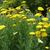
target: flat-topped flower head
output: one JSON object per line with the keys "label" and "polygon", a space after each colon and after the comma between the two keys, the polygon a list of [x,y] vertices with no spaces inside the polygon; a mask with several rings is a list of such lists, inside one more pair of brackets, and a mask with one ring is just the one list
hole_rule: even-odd
{"label": "flat-topped flower head", "polygon": [[38,7],[39,12],[40,11],[44,11],[44,8],[42,7]]}
{"label": "flat-topped flower head", "polygon": [[0,30],[4,29],[6,26],[4,25],[0,25]]}
{"label": "flat-topped flower head", "polygon": [[46,28],[50,27],[49,26],[49,24],[48,23],[44,23],[43,27]]}
{"label": "flat-topped flower head", "polygon": [[41,37],[41,34],[40,36],[41,32],[40,31],[36,31],[36,33],[35,31],[36,37]]}
{"label": "flat-topped flower head", "polygon": [[49,35],[45,32],[42,32],[41,35],[43,37],[47,37]]}
{"label": "flat-topped flower head", "polygon": [[47,30],[43,28],[44,29],[42,29],[39,31],[45,32]]}
{"label": "flat-topped flower head", "polygon": [[46,21],[50,20],[46,17],[42,18],[42,21]]}
{"label": "flat-topped flower head", "polygon": [[43,15],[40,13],[37,13],[34,15],[38,17],[41,16]]}
{"label": "flat-topped flower head", "polygon": [[35,21],[35,18],[30,18],[26,20],[29,22]]}
{"label": "flat-topped flower head", "polygon": [[41,25],[45,24],[42,22],[37,23],[40,25]]}
{"label": "flat-topped flower head", "polygon": [[30,35],[35,35],[35,32],[29,32]]}
{"label": "flat-topped flower head", "polygon": [[42,28],[42,25],[37,25],[36,28]]}

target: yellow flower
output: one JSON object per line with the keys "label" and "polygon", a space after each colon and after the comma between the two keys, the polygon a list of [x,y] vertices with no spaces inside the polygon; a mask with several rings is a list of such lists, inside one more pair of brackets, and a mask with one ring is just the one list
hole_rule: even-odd
{"label": "yellow flower", "polygon": [[50,20],[46,17],[42,18],[43,21],[47,21]]}
{"label": "yellow flower", "polygon": [[39,16],[38,17],[43,15],[40,13],[36,13],[35,16]]}
{"label": "yellow flower", "polygon": [[47,46],[44,48],[49,49],[49,47]]}
{"label": "yellow flower", "polygon": [[30,35],[35,35],[35,32],[29,32]]}
{"label": "yellow flower", "polygon": [[11,18],[15,18],[21,16],[19,14],[15,14],[10,17]]}
{"label": "yellow flower", "polygon": [[37,23],[40,25],[41,25],[45,24],[42,22]]}
{"label": "yellow flower", "polygon": [[45,32],[46,30],[47,29],[42,29],[39,31]]}
{"label": "yellow flower", "polygon": [[44,11],[44,8],[42,7],[38,7],[39,12],[40,11]]}
{"label": "yellow flower", "polygon": [[37,25],[36,28],[42,28],[42,26],[41,25]]}
{"label": "yellow flower", "polygon": [[45,32],[42,32],[41,35],[43,37],[47,37],[49,35]]}
{"label": "yellow flower", "polygon": [[0,30],[4,29],[6,26],[4,25],[0,25]]}
{"label": "yellow flower", "polygon": [[48,28],[49,26],[49,24],[48,23],[44,23],[43,27]]}
{"label": "yellow flower", "polygon": [[21,19],[27,19],[27,17],[25,16]]}
{"label": "yellow flower", "polygon": [[41,37],[41,34],[40,36],[41,32],[40,31],[36,31],[36,33],[35,31],[36,37]]}
{"label": "yellow flower", "polygon": [[29,22],[35,21],[35,18],[31,18],[26,20]]}

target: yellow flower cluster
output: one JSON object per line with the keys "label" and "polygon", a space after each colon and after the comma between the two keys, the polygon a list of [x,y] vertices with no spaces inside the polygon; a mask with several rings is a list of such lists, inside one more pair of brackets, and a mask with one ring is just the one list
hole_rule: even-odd
{"label": "yellow flower cluster", "polygon": [[41,31],[31,32],[29,32],[30,35],[34,35],[39,38],[42,37],[47,37],[49,35],[45,32],[40,32],[42,31],[46,31],[42,29]]}
{"label": "yellow flower cluster", "polygon": [[35,16],[39,17],[43,15],[41,13],[37,13],[36,12]]}
{"label": "yellow flower cluster", "polygon": [[50,20],[46,17],[42,18],[43,21],[47,21]]}
{"label": "yellow flower cluster", "polygon": [[48,28],[50,25],[49,23],[45,22],[39,22],[37,26],[35,27],[38,28]]}
{"label": "yellow flower cluster", "polygon": [[29,22],[34,21],[35,21],[35,18],[31,18],[26,20]]}
{"label": "yellow flower cluster", "polygon": [[35,35],[35,32],[29,32],[30,35]]}
{"label": "yellow flower cluster", "polygon": [[0,25],[0,30],[2,30],[7,26],[4,25]]}
{"label": "yellow flower cluster", "polygon": [[42,26],[41,25],[37,25],[36,28],[42,28]]}
{"label": "yellow flower cluster", "polygon": [[[20,37],[22,38],[22,37],[25,38],[24,40],[26,39],[29,42],[28,44],[30,43],[32,47],[32,43],[34,45],[33,43],[35,42],[32,42],[32,39],[34,41],[34,38],[35,38],[35,40],[37,43],[36,44],[38,44],[37,46],[39,45],[39,43],[43,43],[44,44],[46,42],[45,39],[47,39],[48,36],[50,36],[48,35],[48,29],[50,34],[50,9],[48,10],[49,11],[49,15],[47,14],[48,15],[47,17],[44,17],[42,13],[45,10],[43,7],[38,7],[36,12],[35,12],[35,14],[32,13],[32,12],[29,10],[29,7],[25,6],[26,1],[23,1],[21,2],[22,5],[18,6],[18,7],[14,7],[14,8],[10,7],[6,9],[6,8],[2,8],[0,9],[0,31],[2,35],[2,30],[4,32],[5,31],[7,33],[6,36],[9,36],[8,34],[10,34],[10,36],[12,36],[12,39],[17,40],[15,39],[16,37],[19,38],[19,39],[17,39],[20,43],[23,42],[23,39],[21,39],[22,41],[20,42],[19,40],[20,40]],[[50,49],[48,46],[45,46],[44,49],[45,49],[47,50]],[[5,0],[4,3],[8,2]],[[2,25],[2,24],[5,24],[5,25]],[[20,37],[17,37],[19,35]],[[22,8],[21,6],[23,6]],[[26,36],[26,38],[24,36]],[[22,47],[24,46],[22,45]],[[6,26],[8,26],[6,27]],[[24,43],[23,43],[25,45]],[[12,3],[13,4],[13,3]],[[47,12],[48,13],[48,12]],[[8,32],[7,32],[8,31]],[[10,32],[9,31],[10,31]],[[3,35],[4,36],[4,35]],[[27,39],[26,39],[27,38]],[[8,39],[7,40],[8,40]],[[44,41],[43,40],[44,40]],[[45,41],[45,42],[44,42]],[[40,44],[41,45],[41,44]],[[36,47],[36,46],[35,46]],[[36,50],[36,49],[35,49]],[[38,49],[37,50],[38,50]]]}
{"label": "yellow flower cluster", "polygon": [[[27,22],[27,24],[30,24],[33,27],[34,24],[36,29],[34,32],[29,32],[30,35],[35,35],[36,37],[47,37],[49,35],[47,34],[46,29],[49,27],[50,27],[50,23],[48,23],[49,19],[48,17],[42,17],[43,15],[41,13],[37,13],[34,15],[34,17],[28,17],[24,14],[24,10],[23,11],[21,11],[21,6],[19,6],[15,8],[2,9],[0,10],[1,13],[0,14],[6,14],[7,17],[9,17],[9,19],[13,20],[12,19],[20,19],[17,22],[20,22],[25,20]],[[5,25],[0,25],[0,30],[4,29],[6,26]],[[38,7],[38,9],[39,11],[44,11],[43,7]],[[16,26],[16,24],[12,24],[13,27],[15,27]],[[40,21],[37,20],[41,16],[42,18],[40,19]],[[25,3],[25,1],[24,2]],[[38,17],[36,18],[36,17]],[[26,10],[27,10],[27,9]],[[28,10],[29,11],[29,10]],[[33,24],[32,24],[33,23]],[[34,28],[33,29],[34,29]]]}
{"label": "yellow flower cluster", "polygon": [[11,18],[13,19],[19,16],[20,18],[20,15],[19,14],[15,14],[10,17]]}
{"label": "yellow flower cluster", "polygon": [[39,12],[40,11],[44,11],[44,8],[42,7],[38,7]]}
{"label": "yellow flower cluster", "polygon": [[38,22],[38,25],[43,25],[45,23],[43,22]]}

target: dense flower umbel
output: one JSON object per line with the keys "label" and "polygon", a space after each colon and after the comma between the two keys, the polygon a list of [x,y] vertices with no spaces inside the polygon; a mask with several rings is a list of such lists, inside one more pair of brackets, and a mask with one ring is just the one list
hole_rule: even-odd
{"label": "dense flower umbel", "polygon": [[35,21],[35,18],[31,18],[27,19],[28,22],[32,22]]}
{"label": "dense flower umbel", "polygon": [[4,29],[6,26],[4,25],[0,25],[0,30]]}
{"label": "dense flower umbel", "polygon": [[40,13],[37,13],[34,15],[38,17],[41,16],[43,15]]}
{"label": "dense flower umbel", "polygon": [[44,23],[43,27],[46,28],[50,27],[49,26],[49,24],[48,23]]}
{"label": "dense flower umbel", "polygon": [[37,25],[36,28],[42,28],[42,25]]}
{"label": "dense flower umbel", "polygon": [[9,18],[13,18],[13,19],[20,16],[19,14],[15,14],[13,15]]}
{"label": "dense flower umbel", "polygon": [[44,8],[42,7],[38,7],[39,12],[40,11],[44,11]]}
{"label": "dense flower umbel", "polygon": [[42,29],[39,31],[45,32],[46,30],[47,29]]}
{"label": "dense flower umbel", "polygon": [[46,17],[42,18],[43,21],[47,21],[50,20]]}
{"label": "dense flower umbel", "polygon": [[41,35],[40,36],[41,32],[40,31],[36,31],[35,33],[37,38],[38,36],[40,39]]}
{"label": "dense flower umbel", "polygon": [[45,32],[42,32],[41,35],[43,37],[47,37],[49,35]]}
{"label": "dense flower umbel", "polygon": [[30,35],[35,35],[35,32],[29,32]]}
{"label": "dense flower umbel", "polygon": [[45,24],[42,22],[37,23],[40,25],[41,25]]}

